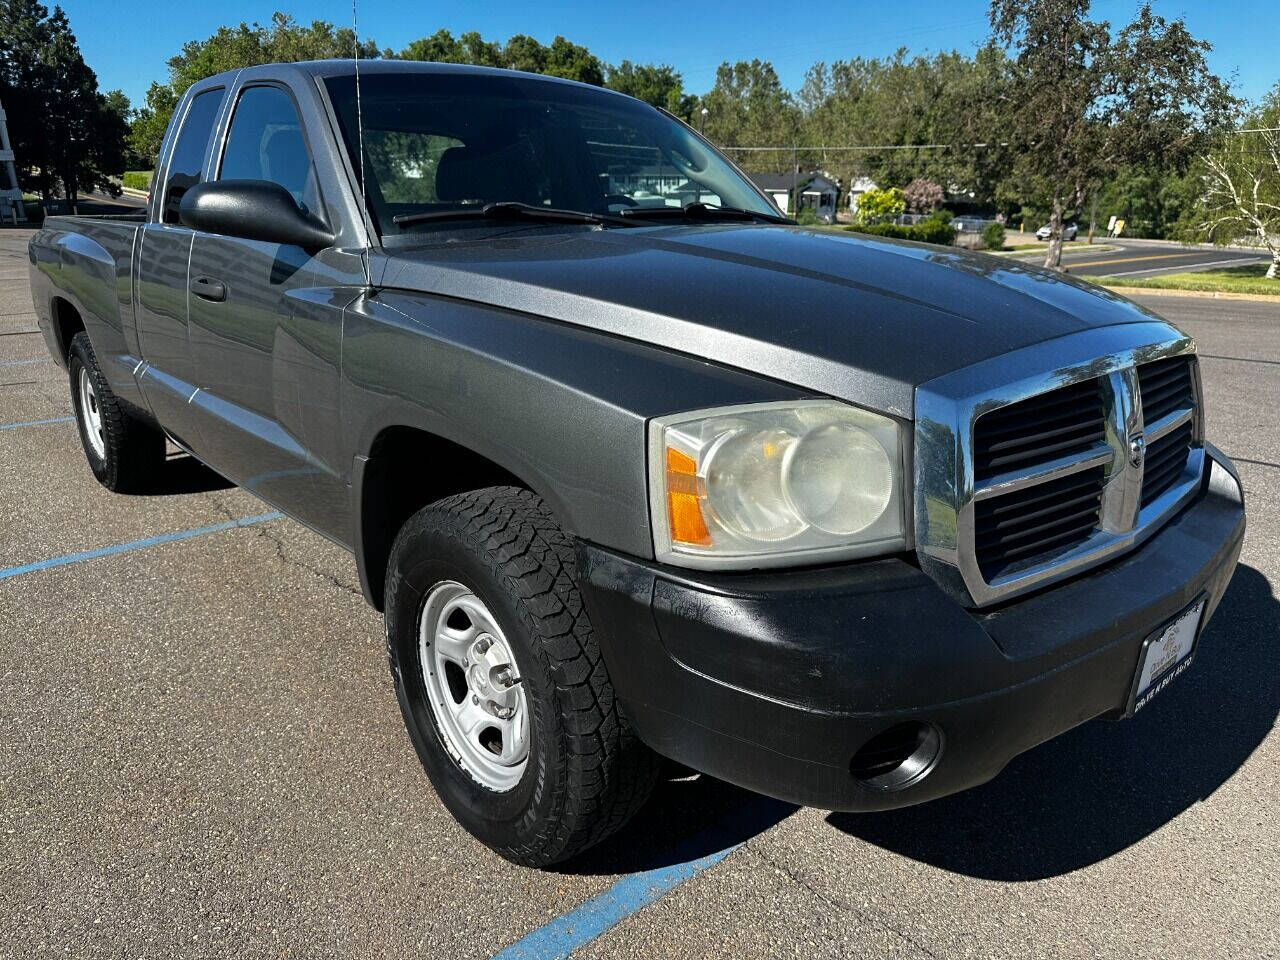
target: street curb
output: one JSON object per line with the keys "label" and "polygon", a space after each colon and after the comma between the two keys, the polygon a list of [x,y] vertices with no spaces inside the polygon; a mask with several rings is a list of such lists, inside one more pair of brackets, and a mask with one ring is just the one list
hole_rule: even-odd
{"label": "street curb", "polygon": [[140,199],[148,199],[148,192],[135,189],[136,188],[121,187],[121,193],[125,195]]}
{"label": "street curb", "polygon": [[1280,303],[1280,295],[1270,295],[1220,291],[1198,291],[1144,287],[1115,286],[1100,284],[1103,288],[1125,296],[1140,295],[1218,299],[1272,303]]}

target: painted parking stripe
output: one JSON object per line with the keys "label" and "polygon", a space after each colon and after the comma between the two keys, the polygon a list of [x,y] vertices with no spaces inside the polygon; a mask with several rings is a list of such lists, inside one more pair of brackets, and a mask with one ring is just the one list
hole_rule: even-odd
{"label": "painted parking stripe", "polygon": [[281,518],[279,511],[227,521],[218,524],[175,532],[158,536],[53,558],[46,560],[0,570],[0,581],[10,579],[27,573],[69,565],[108,556],[112,556],[147,549],[159,545],[181,541],[209,534],[263,523]]}
{"label": "painted parking stripe", "polygon": [[52,362],[50,357],[38,357],[37,358],[5,361],[0,361],[0,367],[5,367],[29,365]]}
{"label": "painted parking stripe", "polygon": [[709,868],[721,862],[750,838],[773,826],[797,809],[791,804],[756,796],[728,817],[682,846],[686,849],[701,850],[711,846],[713,851],[691,859],[681,860],[665,866],[629,874],[616,881],[609,889],[556,918],[494,955],[492,960],[562,960],[608,931],[622,921]]}
{"label": "painted parking stripe", "polygon": [[0,424],[0,431],[36,426],[64,423],[73,421],[75,418],[71,416],[41,420]]}

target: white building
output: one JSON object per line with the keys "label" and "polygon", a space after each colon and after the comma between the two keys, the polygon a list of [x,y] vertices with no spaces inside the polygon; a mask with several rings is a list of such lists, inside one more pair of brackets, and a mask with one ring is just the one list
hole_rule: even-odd
{"label": "white building", "polygon": [[[6,117],[2,104],[0,104],[0,164],[6,176],[0,179],[0,221],[10,219],[15,223],[26,220],[22,199],[22,193],[19,189],[12,147],[7,128]],[[6,179],[8,186],[4,186]]]}

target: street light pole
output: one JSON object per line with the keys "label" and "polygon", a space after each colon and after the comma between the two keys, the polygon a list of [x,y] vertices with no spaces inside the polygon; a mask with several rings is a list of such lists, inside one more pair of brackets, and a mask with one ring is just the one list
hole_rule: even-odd
{"label": "street light pole", "polygon": [[704,135],[706,118],[709,112],[708,108],[704,107],[701,108],[700,115],[700,122],[699,131],[700,135]]}

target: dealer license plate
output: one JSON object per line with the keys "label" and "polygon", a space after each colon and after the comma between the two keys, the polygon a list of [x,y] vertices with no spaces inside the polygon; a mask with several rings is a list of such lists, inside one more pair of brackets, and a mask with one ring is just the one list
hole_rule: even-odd
{"label": "dealer license plate", "polygon": [[1140,659],[1129,714],[1134,714],[1166,687],[1190,665],[1206,601],[1202,598],[1185,611],[1174,621],[1145,641]]}

